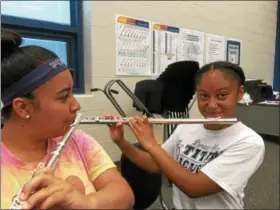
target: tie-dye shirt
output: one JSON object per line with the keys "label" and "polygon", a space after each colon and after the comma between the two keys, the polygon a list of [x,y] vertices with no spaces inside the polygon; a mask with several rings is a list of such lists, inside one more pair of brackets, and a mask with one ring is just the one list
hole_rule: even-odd
{"label": "tie-dye shirt", "polygon": [[[98,176],[108,169],[116,167],[110,158],[98,142],[94,139],[80,130],[76,130],[72,135],[72,136],[65,147],[58,163],[55,169],[55,176],[65,180],[69,176],[78,176],[83,182],[86,194],[96,191],[92,183]],[[22,187],[25,181],[27,181],[31,174],[33,169],[37,167],[37,163],[24,162],[20,160],[15,156],[1,143],[1,209],[8,209],[11,203],[13,197]],[[48,139],[48,150],[47,155],[43,158],[42,162],[45,162],[51,152],[55,149],[56,145],[62,138]]]}

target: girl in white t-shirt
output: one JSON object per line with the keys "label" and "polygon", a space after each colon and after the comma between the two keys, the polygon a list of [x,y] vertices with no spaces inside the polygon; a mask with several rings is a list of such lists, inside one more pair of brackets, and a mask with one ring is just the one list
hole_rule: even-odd
{"label": "girl in white t-shirt", "polygon": [[[167,141],[161,146],[157,142],[154,136],[152,128],[148,122],[147,118],[137,117],[130,121],[130,126],[137,139],[147,152],[141,151],[124,139],[122,124],[117,124],[117,126],[110,126],[111,136],[113,140],[130,160],[143,169],[152,173],[164,173],[173,184],[173,201],[175,209],[243,209],[244,189],[249,179],[257,170],[263,161],[265,149],[263,139],[255,132],[240,121],[232,125],[196,124],[191,124],[179,125]],[[203,66],[197,73],[195,77],[196,90],[198,107],[201,114],[206,118],[235,118],[237,106],[237,102],[242,99],[244,92],[244,84],[245,78],[243,70],[239,66],[226,62],[215,62]]]}

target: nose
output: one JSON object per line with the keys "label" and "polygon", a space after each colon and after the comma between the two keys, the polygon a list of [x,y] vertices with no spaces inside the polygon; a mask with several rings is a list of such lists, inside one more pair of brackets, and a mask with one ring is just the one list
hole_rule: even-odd
{"label": "nose", "polygon": [[216,100],[214,99],[216,98],[210,98],[208,102],[207,107],[212,110],[216,110],[214,109],[218,108],[218,104]]}
{"label": "nose", "polygon": [[81,108],[80,104],[77,99],[73,96],[72,99],[73,97],[71,104],[71,112],[75,113],[79,111]]}

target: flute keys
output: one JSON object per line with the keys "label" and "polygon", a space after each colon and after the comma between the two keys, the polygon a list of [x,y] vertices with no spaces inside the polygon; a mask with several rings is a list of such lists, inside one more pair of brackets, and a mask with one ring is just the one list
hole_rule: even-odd
{"label": "flute keys", "polygon": [[22,205],[25,203],[19,199],[19,194],[18,194],[13,197],[11,205],[9,209],[22,209]]}

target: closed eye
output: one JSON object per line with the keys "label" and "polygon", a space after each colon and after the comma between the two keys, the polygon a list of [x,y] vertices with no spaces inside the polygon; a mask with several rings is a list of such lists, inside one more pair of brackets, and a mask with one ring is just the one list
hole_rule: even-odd
{"label": "closed eye", "polygon": [[70,94],[68,93],[64,94],[64,95],[59,97],[59,100],[63,101],[61,102],[66,102]]}

